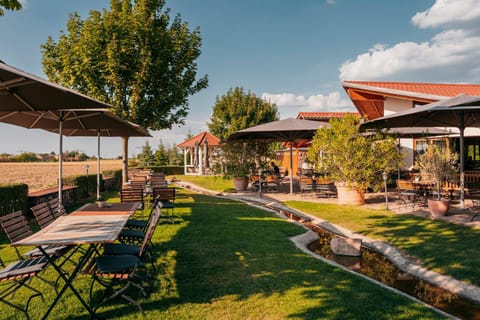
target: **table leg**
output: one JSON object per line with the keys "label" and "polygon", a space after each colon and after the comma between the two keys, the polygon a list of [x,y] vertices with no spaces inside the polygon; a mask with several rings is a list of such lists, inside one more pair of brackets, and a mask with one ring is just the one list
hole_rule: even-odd
{"label": "table leg", "polygon": [[86,252],[82,257],[72,273],[68,276],[61,270],[60,266],[56,265],[54,259],[49,255],[45,251],[41,246],[39,248],[49,261],[49,262],[59,274],[61,278],[65,281],[65,283],[61,290],[58,293],[56,297],[45,314],[41,319],[46,319],[65,291],[69,287],[88,312],[90,316],[94,316],[94,313],[72,284],[73,280],[82,269],[96,248],[93,244],[89,246]]}

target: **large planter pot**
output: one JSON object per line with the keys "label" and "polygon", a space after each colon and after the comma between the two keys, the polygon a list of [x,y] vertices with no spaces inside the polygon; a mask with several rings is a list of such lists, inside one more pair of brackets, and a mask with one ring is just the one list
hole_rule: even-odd
{"label": "large planter pot", "polygon": [[428,199],[428,207],[430,211],[432,219],[433,218],[444,216],[447,214],[449,209],[450,201],[445,199]]}
{"label": "large planter pot", "polygon": [[247,189],[248,183],[248,178],[246,177],[234,177],[233,180],[234,185],[234,189],[238,191],[243,191]]}
{"label": "large planter pot", "polygon": [[336,184],[337,190],[337,194],[338,204],[343,205],[363,205],[365,202],[364,194],[359,191],[358,189],[354,188],[348,187],[342,184]]}

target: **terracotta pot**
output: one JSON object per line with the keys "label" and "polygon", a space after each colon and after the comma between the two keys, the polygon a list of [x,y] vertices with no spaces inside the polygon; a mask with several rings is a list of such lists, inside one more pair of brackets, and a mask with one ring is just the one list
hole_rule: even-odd
{"label": "terracotta pot", "polygon": [[428,199],[428,207],[430,211],[432,218],[443,216],[447,214],[449,209],[450,201],[445,199]]}
{"label": "terracotta pot", "polygon": [[246,177],[234,177],[233,180],[235,190],[239,191],[243,191],[247,189],[248,183],[248,178]]}
{"label": "terracotta pot", "polygon": [[336,185],[337,189],[337,194],[338,204],[343,205],[363,205],[365,202],[364,194],[359,191],[359,190],[355,188],[352,188],[339,184]]}

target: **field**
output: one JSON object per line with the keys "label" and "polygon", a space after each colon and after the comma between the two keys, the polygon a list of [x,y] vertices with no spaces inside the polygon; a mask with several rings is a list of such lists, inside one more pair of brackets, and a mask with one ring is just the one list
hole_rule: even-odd
{"label": "field", "polygon": [[[0,162],[0,184],[26,183],[29,187],[29,191],[34,191],[58,185],[58,162],[34,162],[24,163]],[[89,164],[89,174],[97,174],[97,164],[96,159],[92,161],[74,162],[65,162],[63,165],[63,176],[86,174],[85,165]],[[100,171],[119,169],[122,167],[122,160],[101,160],[100,165]]]}

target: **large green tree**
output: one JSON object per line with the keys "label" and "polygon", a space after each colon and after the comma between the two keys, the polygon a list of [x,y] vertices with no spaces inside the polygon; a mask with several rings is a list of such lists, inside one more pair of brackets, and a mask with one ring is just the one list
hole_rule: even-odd
{"label": "large green tree", "polygon": [[17,0],[0,0],[0,16],[3,16],[4,14],[2,7],[7,10],[20,10],[22,7],[21,3]]}
{"label": "large green tree", "polygon": [[[153,130],[167,129],[176,124],[183,124],[189,110],[188,97],[207,87],[208,83],[207,75],[197,79],[197,60],[200,56],[201,39],[199,29],[190,30],[187,23],[183,22],[178,14],[172,21],[163,0],[111,0],[110,11],[90,11],[88,19],[82,20],[77,13],[71,14],[66,33],[62,31],[57,42],[51,36],[42,47],[44,72],[51,80],[111,104],[116,114],[145,128]],[[124,162],[126,163],[127,144],[124,138]]]}
{"label": "large green tree", "polygon": [[260,124],[278,120],[279,117],[278,110],[275,104],[261,99],[249,91],[247,92],[241,87],[235,87],[222,96],[217,96],[209,124],[208,122],[209,131],[223,141],[230,135],[236,131]]}

